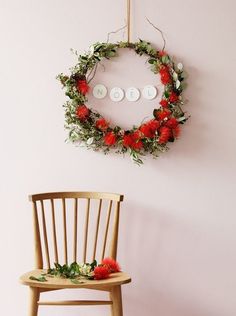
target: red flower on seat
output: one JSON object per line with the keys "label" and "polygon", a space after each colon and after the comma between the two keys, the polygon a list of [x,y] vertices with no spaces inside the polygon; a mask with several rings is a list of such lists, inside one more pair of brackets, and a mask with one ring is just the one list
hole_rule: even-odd
{"label": "red flower on seat", "polygon": [[94,272],[94,279],[96,280],[107,279],[109,277],[110,273],[107,267],[105,266],[101,266],[103,265],[95,267]]}
{"label": "red flower on seat", "polygon": [[118,262],[111,258],[104,258],[102,261],[102,265],[107,267],[110,273],[120,272],[120,270],[121,270],[119,265]]}

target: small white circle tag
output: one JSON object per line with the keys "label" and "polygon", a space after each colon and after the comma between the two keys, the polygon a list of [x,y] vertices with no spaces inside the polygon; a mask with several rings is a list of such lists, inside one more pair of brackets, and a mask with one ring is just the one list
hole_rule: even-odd
{"label": "small white circle tag", "polygon": [[143,89],[142,94],[145,99],[150,100],[154,99],[157,95],[157,91],[156,87],[155,87],[151,85],[146,85]]}
{"label": "small white circle tag", "polygon": [[112,101],[117,102],[121,101],[124,97],[124,92],[121,88],[117,87],[115,87],[111,89],[110,93],[110,97]]}
{"label": "small white circle tag", "polygon": [[107,89],[104,85],[100,84],[97,84],[93,89],[93,96],[98,99],[102,99],[106,97],[107,93]]}
{"label": "small white circle tag", "polygon": [[126,96],[127,100],[133,102],[137,101],[140,97],[140,92],[137,88],[133,87],[131,87],[127,89],[126,92]]}

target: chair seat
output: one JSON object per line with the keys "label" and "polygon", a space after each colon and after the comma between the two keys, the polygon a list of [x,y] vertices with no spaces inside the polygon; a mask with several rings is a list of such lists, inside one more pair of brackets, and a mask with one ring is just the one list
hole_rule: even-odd
{"label": "chair seat", "polygon": [[123,284],[131,282],[131,279],[129,275],[123,272],[114,273],[110,275],[109,279],[99,280],[93,280],[81,279],[82,283],[75,284],[69,279],[65,279],[63,278],[46,276],[47,282],[41,282],[29,279],[31,276],[35,277],[39,277],[42,273],[47,273],[47,270],[37,269],[26,273],[20,277],[20,282],[25,285],[32,287],[35,287],[43,289],[55,289],[78,288],[84,288],[102,290],[108,290],[114,286]]}

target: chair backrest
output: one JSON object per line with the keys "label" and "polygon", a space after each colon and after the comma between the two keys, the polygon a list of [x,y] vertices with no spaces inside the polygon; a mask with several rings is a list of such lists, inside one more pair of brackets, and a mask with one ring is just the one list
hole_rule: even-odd
{"label": "chair backrest", "polygon": [[51,193],[46,193],[30,195],[29,198],[33,205],[34,232],[35,240],[35,264],[37,269],[53,267],[54,263],[66,264],[74,262],[92,262],[95,258],[99,263],[106,255],[116,260],[117,250],[120,204],[123,199],[123,195],[109,193],[89,192],[55,192]]}

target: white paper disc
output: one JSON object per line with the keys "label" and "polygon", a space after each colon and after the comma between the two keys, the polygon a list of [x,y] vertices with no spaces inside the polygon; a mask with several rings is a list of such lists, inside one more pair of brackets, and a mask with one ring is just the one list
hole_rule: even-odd
{"label": "white paper disc", "polygon": [[105,96],[107,95],[107,89],[104,85],[100,84],[97,84],[93,89],[93,96],[98,99],[102,99],[106,97]]}
{"label": "white paper disc", "polygon": [[121,101],[124,97],[124,92],[121,88],[117,87],[115,87],[111,89],[110,93],[110,97],[112,101],[117,102]]}
{"label": "white paper disc", "polygon": [[143,89],[142,94],[145,99],[150,100],[154,99],[157,95],[157,91],[156,87],[155,87],[151,85],[146,85]]}
{"label": "white paper disc", "polygon": [[127,100],[133,102],[137,101],[140,97],[140,92],[137,88],[133,87],[131,87],[127,89],[126,92],[126,96]]}

